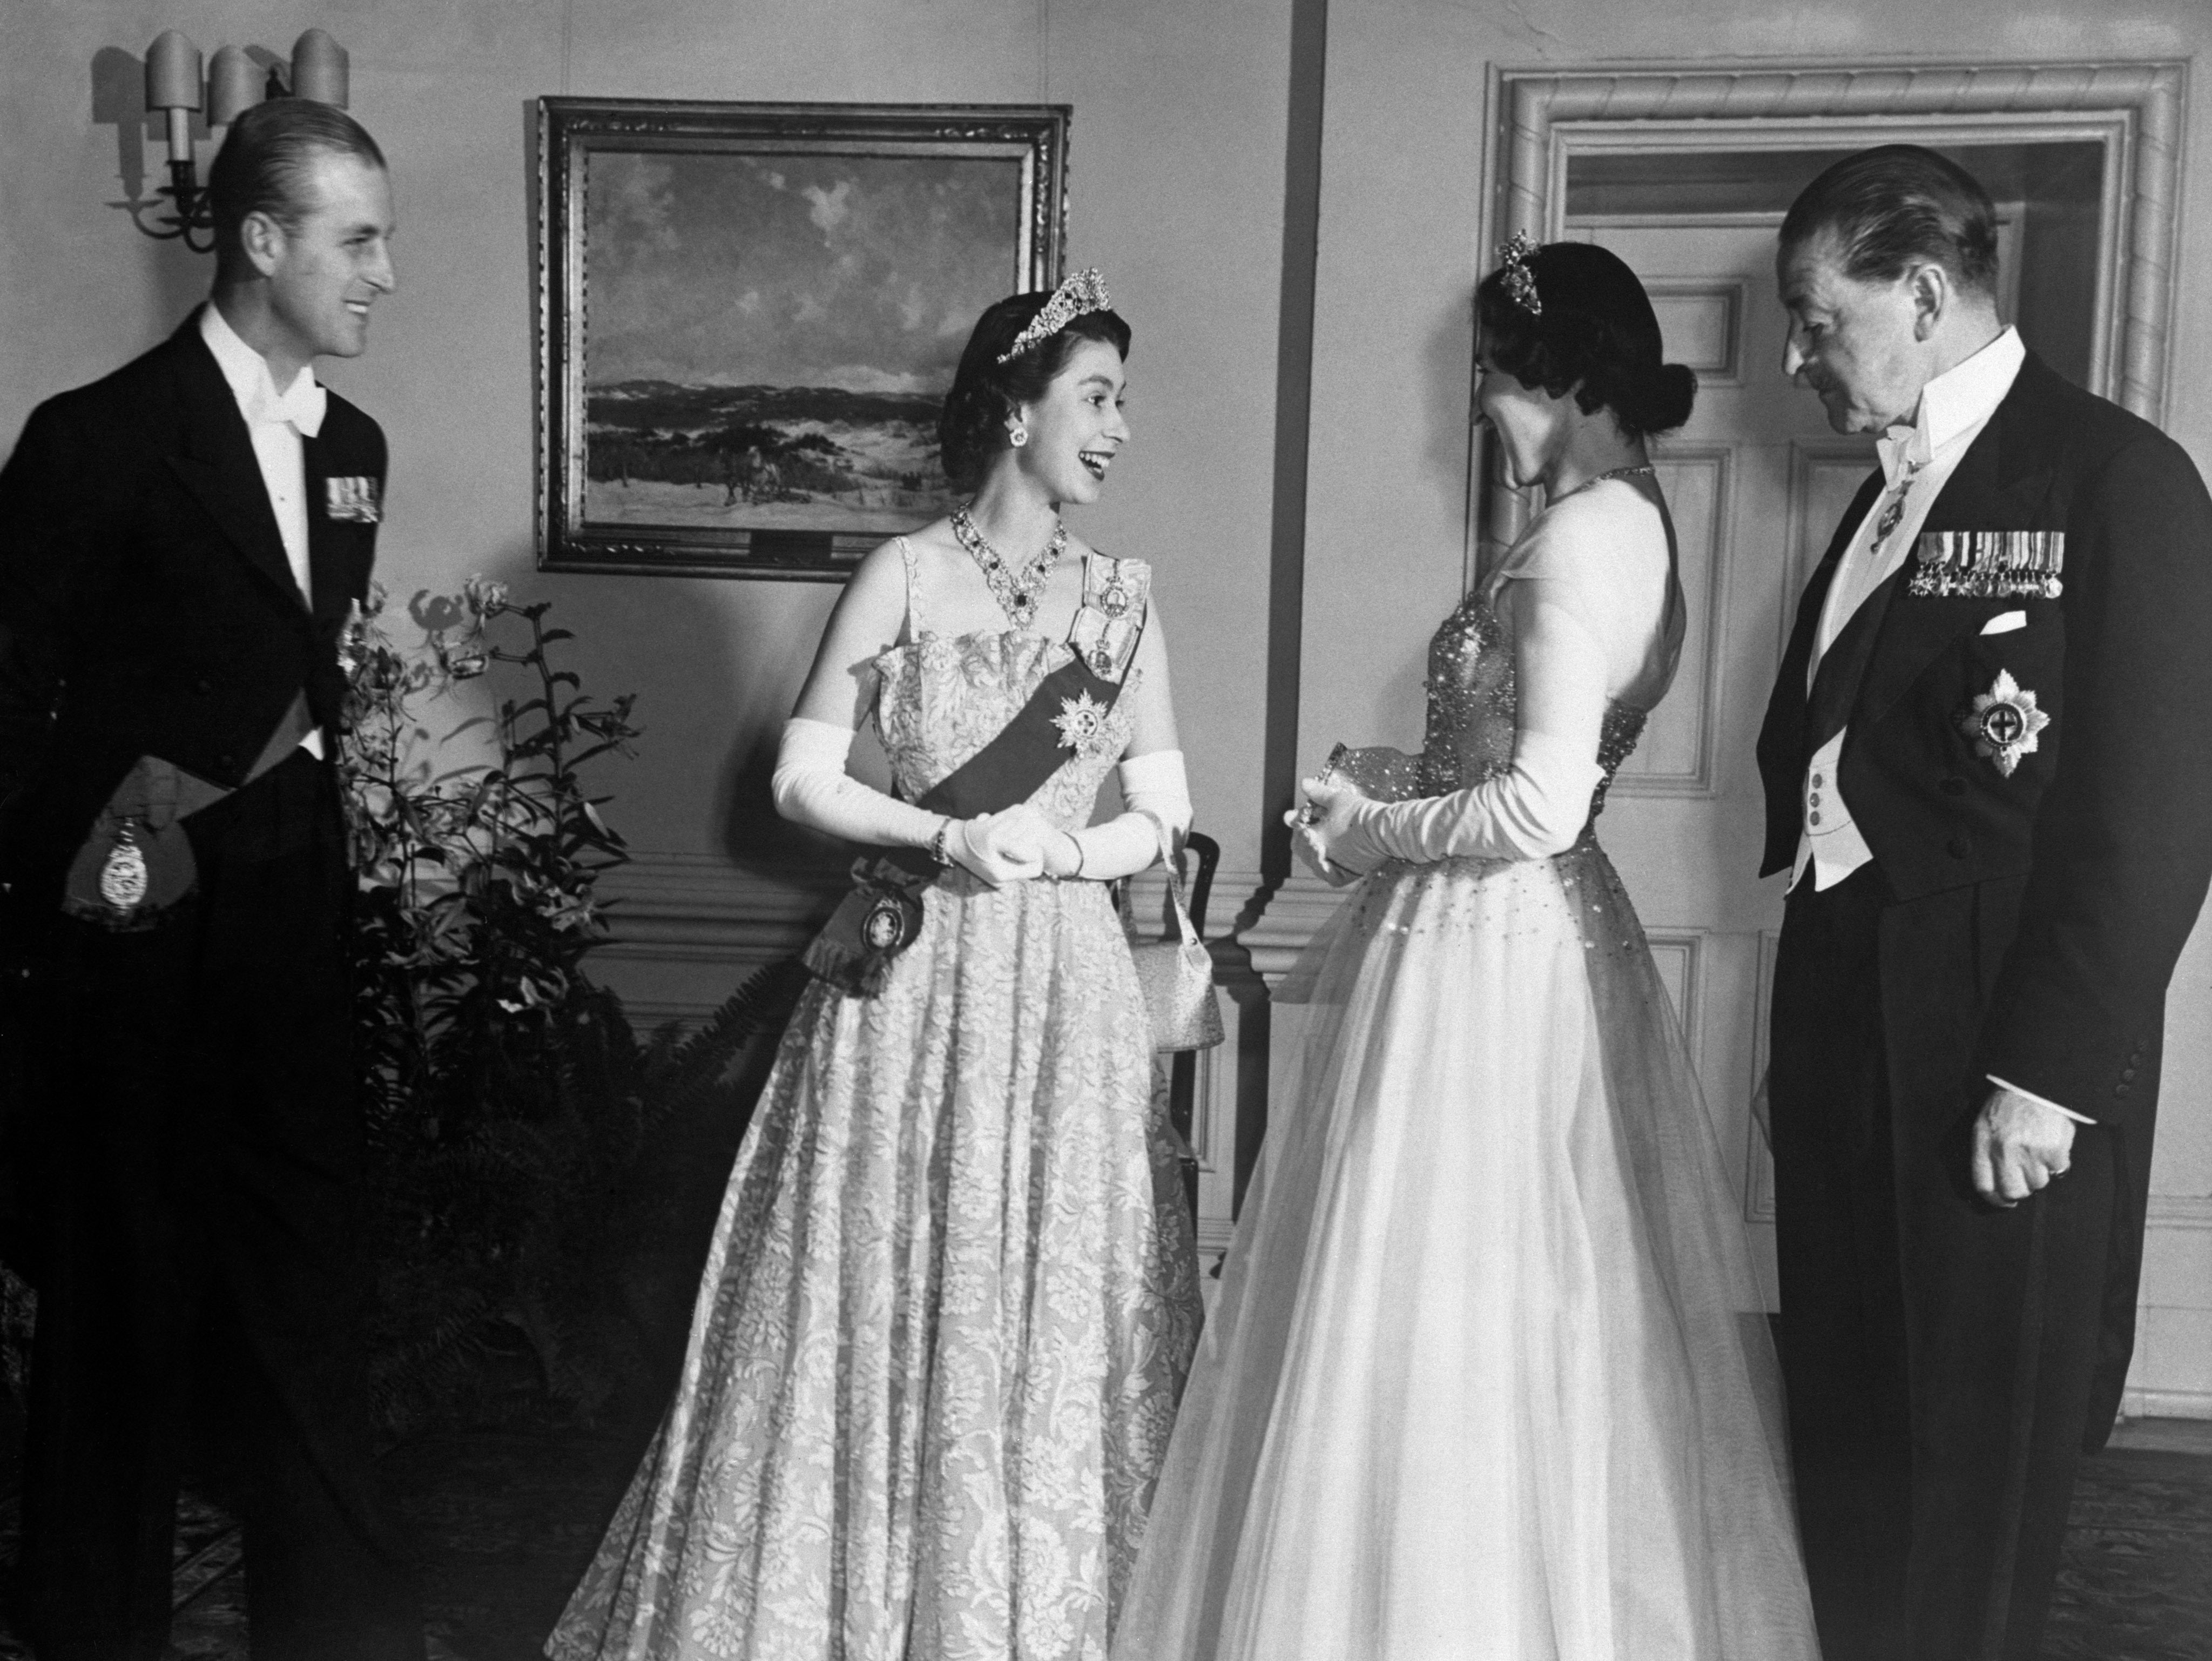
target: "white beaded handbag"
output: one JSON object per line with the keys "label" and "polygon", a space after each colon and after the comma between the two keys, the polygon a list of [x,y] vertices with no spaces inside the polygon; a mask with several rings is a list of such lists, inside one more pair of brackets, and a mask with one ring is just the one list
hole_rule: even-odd
{"label": "white beaded handbag", "polygon": [[1189,913],[1180,867],[1162,826],[1161,853],[1167,874],[1174,931],[1167,939],[1133,942],[1132,953],[1147,1008],[1155,1050],[1169,1052],[1207,1049],[1223,1043],[1225,1035],[1210,956]]}

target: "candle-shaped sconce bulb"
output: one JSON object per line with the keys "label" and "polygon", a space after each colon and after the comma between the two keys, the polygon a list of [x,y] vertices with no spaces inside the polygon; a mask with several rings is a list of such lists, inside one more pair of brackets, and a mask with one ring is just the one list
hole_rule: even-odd
{"label": "candle-shaped sconce bulb", "polygon": [[163,31],[149,46],[145,60],[145,105],[149,111],[174,109],[198,110],[201,103],[201,54],[188,39],[176,30]]}
{"label": "candle-shaped sconce bulb", "polygon": [[306,30],[295,43],[291,63],[292,94],[344,108],[349,100],[349,64],[348,53],[326,32],[318,27]]}
{"label": "candle-shaped sconce bulb", "polygon": [[168,147],[172,161],[191,161],[191,114],[201,106],[201,54],[187,38],[173,29],[162,33],[149,45],[145,61],[145,95],[147,109],[166,113]]}
{"label": "candle-shaped sconce bulb", "polygon": [[263,100],[264,74],[243,50],[233,46],[223,46],[214,55],[209,77],[208,118],[210,126],[228,126],[246,109]]}

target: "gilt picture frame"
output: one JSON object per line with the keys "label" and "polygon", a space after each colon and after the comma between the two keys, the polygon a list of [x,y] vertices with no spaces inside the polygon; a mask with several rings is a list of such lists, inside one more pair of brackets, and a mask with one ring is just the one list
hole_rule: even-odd
{"label": "gilt picture frame", "polygon": [[1068,106],[724,103],[545,97],[538,101],[538,557],[542,569],[842,581],[868,548],[955,505],[938,460],[936,415],[975,316],[1003,295],[1056,285],[1064,263]]}

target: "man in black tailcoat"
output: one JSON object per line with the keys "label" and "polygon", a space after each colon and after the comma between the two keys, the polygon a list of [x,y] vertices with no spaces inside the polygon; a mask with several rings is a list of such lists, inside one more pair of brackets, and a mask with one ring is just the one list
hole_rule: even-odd
{"label": "man in black tailcoat", "polygon": [[357,1116],[343,928],[351,885],[333,760],[345,682],[337,659],[343,626],[368,581],[387,453],[378,425],[313,380],[312,359],[362,351],[370,305],[392,289],[390,181],[374,141],[340,110],[291,98],[255,107],[234,124],[210,176],[219,243],[214,295],[167,343],[103,380],[36,409],[0,476],[0,871],[16,1016],[32,1050],[33,1086],[15,1134],[30,1141],[31,1266],[38,1293],[21,1580],[42,1661],[160,1657],[167,1641],[173,1508],[185,1446],[212,1403],[235,1446],[253,1649],[259,1660],[422,1658],[410,1580],[377,1500],[361,1385]]}
{"label": "man in black tailcoat", "polygon": [[1861,490],[1806,590],[1759,745],[1768,821],[1763,873],[1791,873],[1772,1007],[1771,1097],[1782,1295],[1781,1339],[1804,1542],[1826,1661],[2025,1661],[2037,1655],[2078,1456],[2109,1433],[2131,1343],[2166,988],[2212,874],[2212,504],[2187,454],[2150,425],[2062,380],[1997,319],[1995,218],[1986,193],[1958,166],[1923,149],[1891,145],[1838,161],[1804,191],[1784,225],[1777,268],[1791,329],[1785,369],[1820,398],[1837,430],[1878,433],[1882,467]]}

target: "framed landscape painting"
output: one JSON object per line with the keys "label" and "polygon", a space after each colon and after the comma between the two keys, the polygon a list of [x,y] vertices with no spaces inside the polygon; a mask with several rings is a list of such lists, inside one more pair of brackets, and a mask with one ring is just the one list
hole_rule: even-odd
{"label": "framed landscape painting", "polygon": [[546,97],[539,100],[539,556],[548,569],[841,580],[867,548],[952,506],[938,461],[938,412],[971,326],[984,307],[1010,292],[1052,288],[1061,276],[1067,107],[733,104]]}

